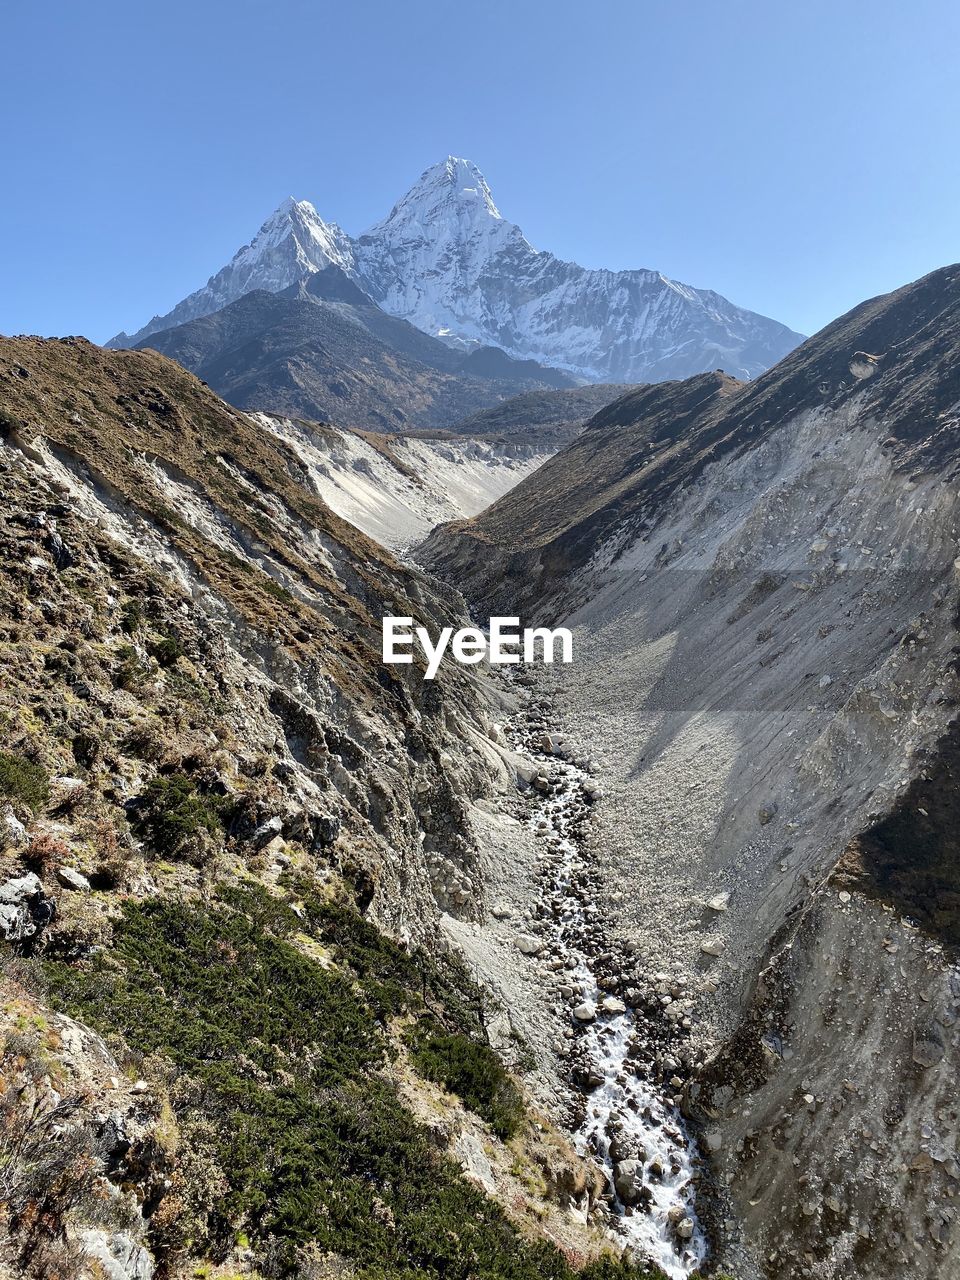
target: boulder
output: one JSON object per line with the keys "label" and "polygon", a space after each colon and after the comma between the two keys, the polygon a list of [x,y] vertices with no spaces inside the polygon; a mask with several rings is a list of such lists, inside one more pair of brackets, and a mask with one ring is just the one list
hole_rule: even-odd
{"label": "boulder", "polygon": [[16,848],[25,845],[28,840],[27,832],[24,824],[19,821],[9,807],[5,807],[0,816],[0,848]]}
{"label": "boulder", "polygon": [[641,1161],[633,1158],[618,1162],[614,1168],[614,1185],[617,1195],[623,1204],[628,1205],[635,1204],[640,1198],[643,1186],[643,1165]]}
{"label": "boulder", "polygon": [[66,889],[74,891],[88,891],[92,888],[87,877],[75,869],[67,866],[59,866],[55,873],[58,883]]}
{"label": "boulder", "polygon": [[337,840],[341,826],[341,821],[338,815],[326,813],[314,815],[312,821],[313,835],[312,846],[314,851],[330,846]]}
{"label": "boulder", "polygon": [[[44,903],[42,883],[37,875],[31,872],[8,880],[0,885],[0,935],[8,941],[19,941],[34,935],[40,925],[34,917],[36,912]],[[45,923],[44,913],[40,912],[40,923]]]}
{"label": "boulder", "polygon": [[532,956],[538,955],[543,948],[543,943],[535,937],[529,934],[520,934],[516,941],[517,948],[525,955]]}
{"label": "boulder", "polygon": [[259,825],[253,833],[252,841],[257,849],[263,848],[267,845],[276,837],[282,834],[283,822],[280,815],[274,815]]}
{"label": "boulder", "polygon": [[932,1024],[923,1030],[915,1033],[912,1056],[914,1063],[926,1069],[933,1067],[942,1060],[945,1054],[945,1047],[942,1035],[938,1027]]}
{"label": "boulder", "polygon": [[80,1232],[78,1238],[86,1257],[95,1265],[98,1272],[108,1280],[152,1280],[154,1272],[153,1261],[147,1250],[127,1231],[111,1231],[106,1228],[88,1228]]}
{"label": "boulder", "polygon": [[589,1001],[584,1001],[575,1008],[573,1012],[576,1019],[583,1023],[588,1023],[594,1021],[596,1014],[596,1009],[594,1004]]}

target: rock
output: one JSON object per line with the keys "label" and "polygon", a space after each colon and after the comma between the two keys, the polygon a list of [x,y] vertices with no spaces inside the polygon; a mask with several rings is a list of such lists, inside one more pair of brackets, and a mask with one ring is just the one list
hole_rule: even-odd
{"label": "rock", "polygon": [[[34,873],[27,873],[23,876],[10,879],[0,885],[0,933],[7,941],[18,941],[34,935],[41,923],[47,923],[45,918],[39,922],[34,918],[38,908],[42,910],[44,903],[42,882]],[[52,919],[52,910],[47,917]]]}
{"label": "rock", "polygon": [[96,1269],[108,1280],[152,1280],[154,1272],[153,1261],[145,1248],[134,1240],[128,1232],[111,1232],[103,1228],[90,1228],[79,1233],[80,1242],[87,1257],[96,1264]]}
{"label": "rock", "polygon": [[0,845],[3,849],[19,847],[26,844],[28,840],[26,828],[16,817],[10,808],[6,807],[0,815]]}
{"label": "rock", "polygon": [[0,886],[0,904],[9,904],[18,905],[32,897],[42,894],[42,884],[38,876],[29,871],[22,876],[8,880]]}
{"label": "rock", "polygon": [[495,1196],[497,1189],[494,1170],[487,1156],[482,1142],[478,1137],[468,1132],[461,1132],[452,1147],[452,1154],[458,1159],[467,1179],[477,1185],[489,1196]]}
{"label": "rock", "polygon": [[624,1002],[618,998],[613,996],[607,996],[601,1002],[600,1007],[603,1012],[611,1014],[619,1014],[625,1012],[626,1006]]}
{"label": "rock", "polygon": [[614,1170],[614,1185],[617,1195],[624,1205],[634,1204],[639,1200],[643,1186],[643,1166],[641,1161],[636,1159],[626,1159],[616,1164]]}
{"label": "rock", "polygon": [[274,815],[258,826],[253,833],[252,841],[256,848],[260,849],[266,846],[276,837],[282,833],[283,827],[283,822],[280,815]]}
{"label": "rock", "polygon": [[543,950],[543,943],[535,937],[529,934],[521,934],[516,941],[517,948],[525,955],[536,956]]}
{"label": "rock", "polygon": [[715,1130],[711,1130],[704,1134],[704,1144],[707,1150],[711,1152],[715,1152],[721,1149],[722,1143],[722,1137],[719,1131]]}
{"label": "rock", "polygon": [[820,678],[819,685],[820,690],[824,690],[830,686],[833,682],[831,677],[825,674]]}
{"label": "rock", "polygon": [[535,778],[540,774],[540,766],[535,763],[531,763],[520,758],[516,758],[513,763],[518,779],[523,781],[532,785]]}
{"label": "rock", "polygon": [[777,812],[777,805],[761,807],[758,812],[758,819],[761,825],[766,825],[773,821]]}
{"label": "rock", "polygon": [[731,894],[727,891],[716,895],[709,900],[707,905],[710,910],[718,913],[722,913],[728,910]]}
{"label": "rock", "polygon": [[84,875],[75,869],[67,866],[61,866],[56,869],[55,876],[60,885],[69,890],[76,891],[88,891],[92,888],[89,879]]}
{"label": "rock", "polygon": [[83,780],[72,776],[59,776],[53,779],[53,785],[59,792],[70,795],[84,789],[86,785]]}
{"label": "rock", "polygon": [[915,1063],[926,1069],[934,1066],[941,1061],[945,1053],[945,1046],[937,1028],[928,1026],[927,1030],[915,1032],[912,1057]]}
{"label": "rock", "polygon": [[684,1217],[676,1224],[676,1233],[679,1239],[684,1240],[690,1240],[694,1233],[695,1225],[693,1221],[690,1217]]}
{"label": "rock", "polygon": [[574,1016],[578,1021],[585,1023],[591,1022],[595,1019],[596,1013],[596,1009],[593,1003],[588,1001],[584,1001],[573,1010]]}
{"label": "rock", "polygon": [[871,377],[876,373],[881,357],[857,350],[849,362],[849,372],[860,381]]}
{"label": "rock", "polygon": [[311,851],[315,852],[331,845],[336,841],[340,831],[341,823],[339,816],[332,814],[318,814],[312,816],[312,834]]}
{"label": "rock", "polygon": [[512,917],[513,913],[513,908],[506,902],[501,901],[494,904],[491,910],[491,914],[498,920],[508,919]]}
{"label": "rock", "polygon": [[75,564],[75,559],[58,531],[54,529],[49,532],[46,543],[48,550],[52,556],[57,570],[63,570],[69,568]]}
{"label": "rock", "polygon": [[718,958],[723,955],[726,949],[726,943],[721,939],[709,939],[701,942],[700,947],[701,953],[711,957]]}

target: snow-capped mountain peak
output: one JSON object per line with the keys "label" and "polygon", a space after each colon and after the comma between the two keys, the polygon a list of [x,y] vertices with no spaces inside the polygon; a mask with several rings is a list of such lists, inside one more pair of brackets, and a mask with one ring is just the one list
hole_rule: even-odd
{"label": "snow-capped mountain peak", "polygon": [[401,316],[430,334],[478,344],[502,345],[488,335],[488,318],[476,284],[488,264],[513,246],[528,254],[535,252],[524,239],[519,228],[502,218],[482,172],[468,160],[450,156],[425,172],[384,219],[355,241],[355,266],[369,292],[388,313]]}
{"label": "snow-capped mountain peak", "polygon": [[310,202],[296,200],[292,196],[286,198],[266,220],[250,243],[240,248],[228,264],[208,280],[207,284],[186,298],[165,316],[156,316],[132,338],[123,333],[111,340],[110,346],[123,346],[141,342],[154,333],[215,312],[257,288],[275,293],[333,264],[353,274],[353,243],[338,225],[324,221]]}
{"label": "snow-capped mountain peak", "polygon": [[254,267],[263,264],[272,252],[289,240],[294,257],[309,272],[320,270],[331,263],[348,270],[352,268],[352,253],[349,238],[336,224],[324,222],[310,201],[298,201],[291,196],[285,199],[263,225],[254,240],[235,254],[230,266],[248,265]]}
{"label": "snow-capped mountain peak", "polygon": [[751,377],[772,365],[801,340],[785,326],[736,306],[712,291],[692,288],[654,270],[589,270],[532,247],[518,226],[502,217],[480,168],[465,158],[449,156],[426,170],[383,220],[355,239],[321,217],[311,203],[288,197],[226,267],[165,317],[156,317],[132,339],[121,333],[112,345],[132,345],[158,330],[216,311],[255,288],[278,292],[333,263],[345,272],[387,312],[455,345],[498,346],[510,356],[562,368],[591,381],[658,381],[692,375],[719,367],[739,377]]}
{"label": "snow-capped mountain peak", "polygon": [[448,212],[455,209],[467,216],[481,217],[486,216],[498,220],[502,217],[494,201],[488,184],[479,168],[469,160],[450,156],[426,170],[405,195],[396,203],[388,216],[369,229],[364,235],[378,238],[388,227],[414,219],[429,220],[441,212]]}

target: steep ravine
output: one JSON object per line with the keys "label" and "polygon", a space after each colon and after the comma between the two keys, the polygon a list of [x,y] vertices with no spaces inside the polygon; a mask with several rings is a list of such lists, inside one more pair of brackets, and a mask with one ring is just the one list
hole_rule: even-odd
{"label": "steep ravine", "polygon": [[[558,730],[549,699],[537,692],[533,670],[511,679],[492,672],[476,682],[490,717],[485,750],[502,757],[504,790],[471,809],[478,868],[472,874],[439,853],[428,857],[433,891],[444,912],[445,931],[469,958],[507,1012],[500,1040],[507,1055],[517,1034],[536,1050],[542,1101],[600,1173],[602,1196],[583,1185],[570,1212],[601,1227],[626,1258],[654,1261],[669,1277],[683,1277],[704,1264],[716,1223],[702,1228],[697,1214],[697,1190],[706,1170],[698,1145],[681,1113],[682,1092],[692,1066],[692,992],[677,980],[677,961],[668,955],[655,965],[645,957],[642,943],[618,936],[618,909],[610,903],[602,911],[603,859],[596,846],[596,817],[602,810],[604,767],[577,754],[576,741]],[[378,481],[359,508],[348,490],[325,486],[323,495],[342,514],[376,536],[390,520],[390,503],[405,480],[390,458],[381,458],[367,476]],[[426,453],[422,474],[427,486],[449,485],[444,468],[471,466],[474,454],[440,460]],[[269,427],[298,447],[311,469],[326,464],[302,429],[274,422]],[[529,856],[518,858],[516,842],[523,832]],[[714,919],[727,908],[727,895],[715,901]]]}

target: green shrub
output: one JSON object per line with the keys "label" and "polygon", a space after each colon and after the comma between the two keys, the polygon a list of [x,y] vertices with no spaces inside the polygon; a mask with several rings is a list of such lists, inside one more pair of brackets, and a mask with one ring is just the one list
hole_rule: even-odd
{"label": "green shrub", "polygon": [[[253,886],[224,888],[205,903],[155,900],[126,904],[109,953],[96,955],[82,968],[47,960],[51,998],[104,1032],[118,1032],[141,1052],[161,1052],[178,1067],[178,1081],[173,1097],[184,1144],[190,1149],[192,1124],[228,1182],[228,1193],[205,1203],[203,1222],[191,1224],[190,1251],[220,1261],[243,1231],[257,1259],[270,1258],[270,1275],[300,1275],[298,1251],[304,1244],[348,1260],[359,1280],[576,1280],[571,1267],[552,1245],[524,1240],[493,1201],[464,1179],[405,1108],[381,1070],[390,1046],[380,1018],[388,1003],[417,1007],[424,991],[435,1000],[429,964],[407,954],[350,910],[310,899],[297,910]],[[329,971],[303,953],[292,940],[304,932],[336,949],[338,969]],[[580,1273],[587,1280],[639,1280],[644,1273],[616,1262]]]}
{"label": "green shrub", "polygon": [[0,796],[22,801],[35,812],[43,806],[49,797],[49,781],[47,771],[41,766],[21,756],[5,752],[0,752]]}
{"label": "green shrub", "polygon": [[486,1121],[500,1138],[509,1139],[519,1131],[524,1115],[523,1101],[519,1090],[500,1060],[488,1045],[459,1033],[449,1033],[428,1023],[417,1028],[410,1037],[413,1060],[420,1073],[426,1078],[440,1084],[458,1096],[464,1104]]}
{"label": "green shrub", "polygon": [[175,637],[166,635],[149,645],[149,651],[161,667],[165,668],[173,666],[184,653],[182,646]]}
{"label": "green shrub", "polygon": [[151,780],[138,800],[136,826],[158,856],[175,857],[188,855],[198,849],[203,832],[212,835],[223,828],[226,807],[222,799],[199,792],[193,780],[182,772],[169,775],[159,775]]}
{"label": "green shrub", "polygon": [[274,579],[269,576],[263,583],[265,591],[272,596],[286,603],[293,603],[295,598],[290,591]]}
{"label": "green shrub", "polygon": [[149,677],[152,671],[150,665],[142,661],[135,647],[131,645],[125,644],[119,647],[117,654],[119,664],[114,674],[114,682],[116,686],[131,692],[138,692],[144,680]]}
{"label": "green shrub", "polygon": [[143,622],[143,615],[139,605],[131,599],[124,602],[120,614],[120,626],[125,633],[132,634],[139,629]]}

